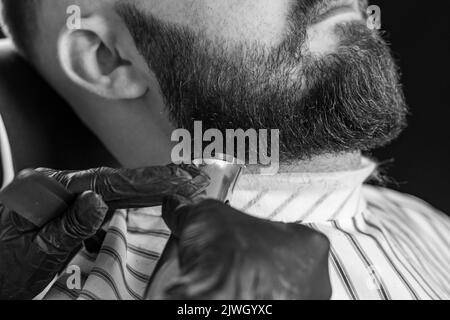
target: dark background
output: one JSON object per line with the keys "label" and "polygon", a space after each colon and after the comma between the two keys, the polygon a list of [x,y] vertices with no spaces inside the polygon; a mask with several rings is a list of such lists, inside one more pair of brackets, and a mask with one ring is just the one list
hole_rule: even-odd
{"label": "dark background", "polygon": [[381,7],[383,28],[387,33],[387,37],[398,60],[403,76],[403,82],[407,99],[411,112],[408,128],[397,141],[385,148],[377,151],[372,154],[380,161],[394,159],[392,163],[387,163],[385,167],[388,173],[397,183],[389,187],[413,194],[427,201],[450,215],[450,149],[449,144],[450,136],[449,109],[450,105],[448,95],[450,91],[450,20],[448,16],[448,8],[444,7],[447,1],[432,2],[379,0],[370,2]]}
{"label": "dark background", "polygon": [[448,143],[450,139],[449,109],[448,94],[450,90],[450,21],[447,8],[441,7],[446,1],[426,3],[422,1],[407,1],[380,0],[371,2],[381,7],[382,29],[386,31],[386,38],[391,44],[402,71],[406,96],[411,109],[408,128],[399,139],[389,146],[380,150],[376,150],[372,155],[382,163],[382,167],[391,179],[389,187],[413,194],[429,202],[438,208],[450,214],[450,202],[449,198],[450,184],[450,149]]}

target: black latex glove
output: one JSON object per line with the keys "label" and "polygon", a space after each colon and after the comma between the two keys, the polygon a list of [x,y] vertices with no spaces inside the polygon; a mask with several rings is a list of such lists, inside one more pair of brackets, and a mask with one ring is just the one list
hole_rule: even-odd
{"label": "black latex glove", "polygon": [[4,206],[0,203],[0,299],[31,299],[41,292],[64,267],[68,260],[80,247],[83,241],[94,235],[102,225],[108,208],[107,204],[114,208],[146,207],[160,205],[164,196],[176,194],[191,196],[202,190],[209,183],[209,179],[200,173],[195,167],[170,165],[166,167],[152,167],[134,170],[102,168],[79,172],[73,171],[57,171],[49,169],[37,169],[60,182],[78,197],[66,213],[50,222],[42,228],[38,228]]}
{"label": "black latex glove", "polygon": [[329,299],[331,295],[331,287],[328,270],[329,241],[324,235],[302,225],[272,222],[252,217],[216,200],[201,200],[194,203],[180,197],[173,197],[166,200],[163,206],[163,218],[178,240],[179,260],[181,276],[167,292],[168,297],[174,299],[236,299],[241,300],[270,299]]}
{"label": "black latex glove", "polygon": [[37,170],[55,179],[73,193],[79,193],[87,190],[91,190],[101,195],[110,209],[144,208],[161,205],[164,198],[173,195],[179,195],[185,197],[194,197],[202,191],[209,183],[209,178],[197,168],[191,165],[171,165],[166,166],[150,167],[135,169],[125,169],[99,168],[82,171],[59,171],[43,168]]}

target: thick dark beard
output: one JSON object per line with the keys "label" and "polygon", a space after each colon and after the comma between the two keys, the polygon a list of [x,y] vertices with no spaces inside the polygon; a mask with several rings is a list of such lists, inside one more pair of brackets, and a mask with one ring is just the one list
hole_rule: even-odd
{"label": "thick dark beard", "polygon": [[226,49],[223,44],[211,42],[204,37],[187,29],[164,23],[142,13],[132,5],[121,5],[118,9],[132,35],[139,50],[158,79],[171,119],[178,127],[193,130],[194,121],[203,121],[203,129],[216,128],[223,132],[227,129],[280,129],[280,161],[306,159],[323,154],[370,150],[384,145],[396,138],[405,126],[407,110],[395,63],[388,47],[379,35],[360,23],[350,23],[336,27],[336,33],[340,38],[340,46],[334,53],[317,58],[302,53],[300,49],[305,41],[306,26],[295,25],[291,34],[280,46],[268,52],[259,47],[250,45]]}

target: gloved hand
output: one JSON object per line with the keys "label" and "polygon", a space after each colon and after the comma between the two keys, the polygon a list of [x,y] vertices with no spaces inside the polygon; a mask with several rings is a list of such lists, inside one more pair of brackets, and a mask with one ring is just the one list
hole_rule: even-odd
{"label": "gloved hand", "polygon": [[209,179],[199,172],[195,167],[170,165],[166,167],[152,167],[134,170],[102,168],[85,171],[57,171],[49,169],[37,169],[41,172],[59,181],[70,191],[78,196],[67,212],[42,227],[38,228],[4,206],[0,203],[0,299],[31,299],[41,292],[64,267],[68,260],[80,247],[83,241],[94,235],[102,225],[108,208],[107,203],[113,208],[146,207],[160,205],[165,196],[176,194],[191,196],[202,190],[209,183]]}
{"label": "gloved hand", "polygon": [[163,205],[163,218],[178,240],[179,262],[181,274],[178,280],[167,291],[168,298],[177,299],[234,299],[238,300],[293,299],[329,299],[331,295],[331,287],[328,270],[329,241],[324,235],[302,225],[272,222],[252,217],[216,200],[201,200],[194,203],[181,197],[170,197]]}
{"label": "gloved hand", "polygon": [[185,197],[194,197],[202,192],[209,183],[209,177],[202,173],[199,169],[192,165],[176,165],[172,164],[167,166],[149,167],[137,169],[125,169],[99,168],[82,171],[60,171],[44,168],[36,169],[40,172],[56,180],[73,193],[79,193],[87,190],[91,190],[102,196],[110,209],[118,209],[141,208],[156,206],[161,205],[164,198],[168,196],[177,195]]}

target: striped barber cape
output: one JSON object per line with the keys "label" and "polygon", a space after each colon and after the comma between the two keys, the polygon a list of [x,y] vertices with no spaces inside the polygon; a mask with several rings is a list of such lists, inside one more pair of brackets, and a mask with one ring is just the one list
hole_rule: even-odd
{"label": "striped barber cape", "polygon": [[[450,218],[418,199],[389,190],[364,185],[377,166],[368,159],[363,159],[361,167],[353,171],[329,173],[292,173],[273,176],[243,175],[236,188],[232,205],[248,214],[275,221],[302,223],[327,235],[331,243],[329,267],[334,299],[450,299]],[[161,217],[160,208],[117,211],[108,226],[106,237],[98,254],[90,254],[84,249],[69,263],[68,272],[63,273],[45,294],[44,299],[79,299],[83,300],[102,299],[142,299],[152,274],[170,236],[170,232]],[[73,267],[82,272],[79,289],[70,285]]]}

